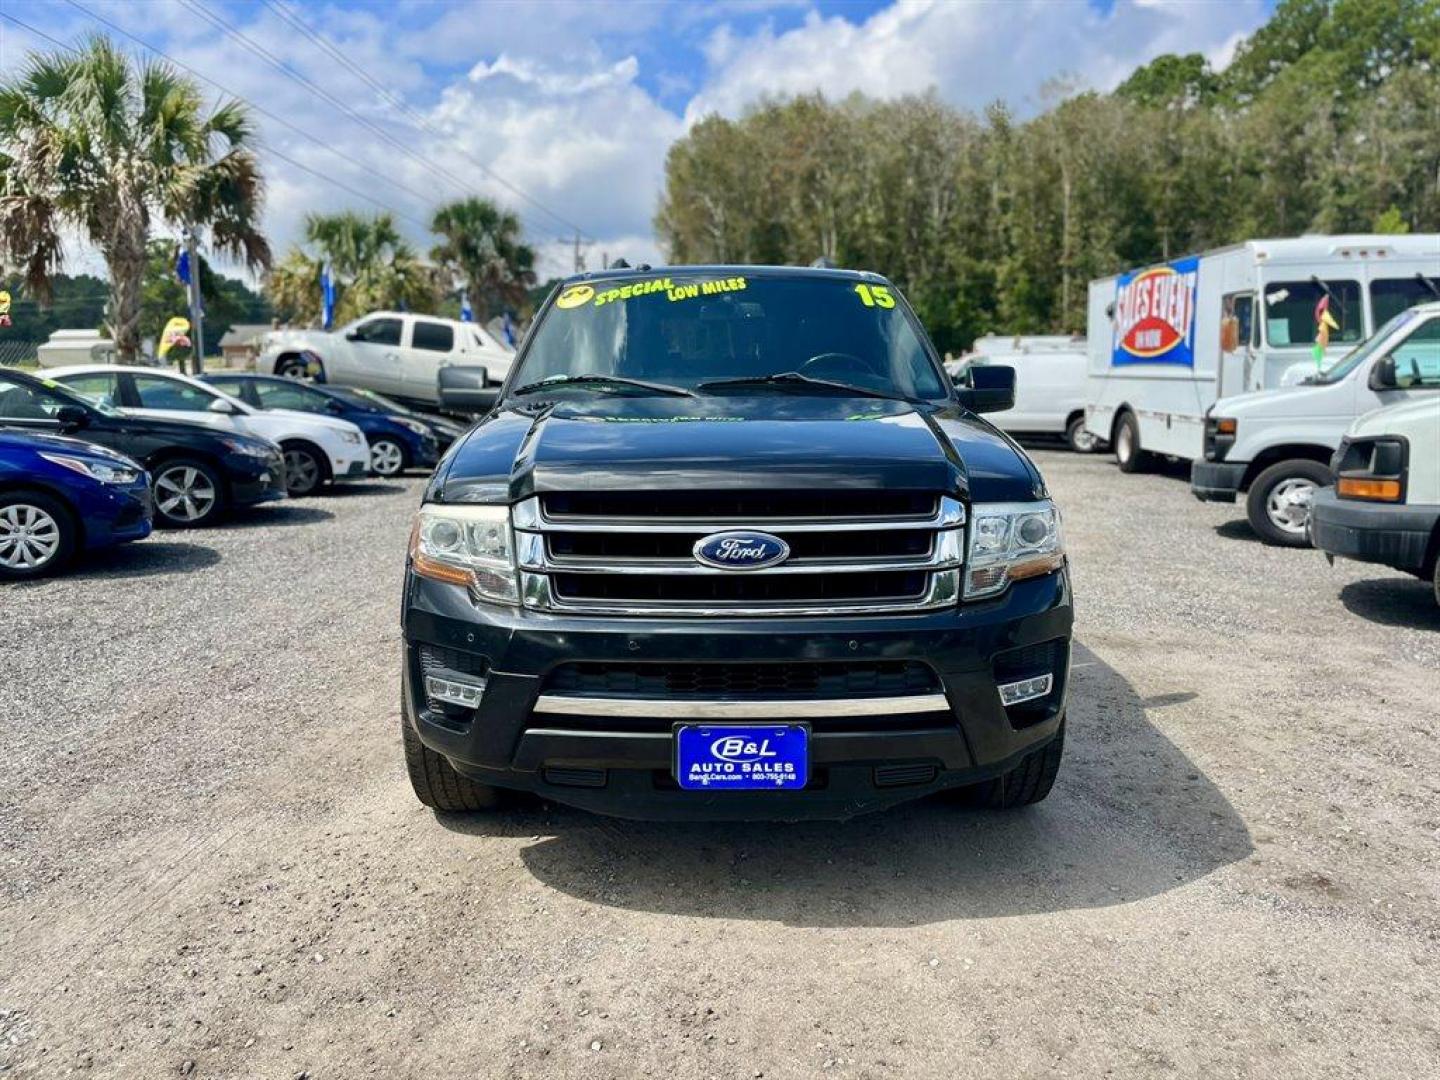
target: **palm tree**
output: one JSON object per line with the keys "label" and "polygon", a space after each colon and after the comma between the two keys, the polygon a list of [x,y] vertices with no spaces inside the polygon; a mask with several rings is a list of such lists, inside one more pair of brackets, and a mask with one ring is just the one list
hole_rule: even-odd
{"label": "palm tree", "polygon": [[372,310],[399,307],[431,313],[439,303],[439,288],[435,270],[420,261],[399,231],[391,214],[367,216],[346,210],[337,214],[308,216],[304,225],[307,248],[294,247],[268,277],[265,286],[278,315],[288,321],[306,323],[318,321],[321,309],[319,280],[322,267],[328,263],[337,285],[336,321],[342,323]]}
{"label": "palm tree", "polygon": [[133,60],[105,36],[93,36],[77,51],[30,55],[20,75],[0,85],[0,258],[23,265],[27,287],[42,299],[50,298],[52,278],[63,268],[62,231],[69,226],[87,238],[105,257],[110,277],[109,329],[122,359],[133,360],[138,353],[142,286],[151,227],[156,222],[174,229],[208,230],[211,246],[256,270],[269,265],[270,249],[258,226],[264,185],[252,146],[255,131],[247,108],[237,101],[220,102],[206,115],[198,85],[166,64]]}
{"label": "palm tree", "polygon": [[527,289],[536,283],[534,250],[520,241],[521,225],[517,216],[484,198],[470,197],[440,207],[433,215],[431,230],[443,237],[443,242],[432,249],[431,258],[449,273],[463,282],[473,308],[479,313],[494,315],[507,306],[519,305],[527,299]]}

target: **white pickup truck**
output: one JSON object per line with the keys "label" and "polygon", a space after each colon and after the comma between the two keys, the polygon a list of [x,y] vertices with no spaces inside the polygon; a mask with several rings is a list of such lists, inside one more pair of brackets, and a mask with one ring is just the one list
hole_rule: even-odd
{"label": "white pickup truck", "polygon": [[514,351],[477,324],[403,312],[373,312],[335,330],[276,330],[265,336],[255,368],[259,372],[356,387],[432,407],[439,403],[438,376],[441,367],[454,366],[485,369],[485,385],[498,388],[508,374]]}

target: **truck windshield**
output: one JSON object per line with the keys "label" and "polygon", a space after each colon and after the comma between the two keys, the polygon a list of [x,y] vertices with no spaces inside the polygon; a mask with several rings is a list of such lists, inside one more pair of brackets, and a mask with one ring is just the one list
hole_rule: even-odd
{"label": "truck windshield", "polygon": [[[950,394],[902,299],[886,284],[829,276],[733,276],[672,271],[666,274],[570,285],[562,291],[536,329],[513,384],[520,387],[573,376],[614,376],[709,394],[812,393],[837,392],[821,382],[848,384],[872,394],[941,402]],[[593,393],[600,384],[592,380],[555,386],[553,393]],[[792,372],[807,379],[760,381]]]}
{"label": "truck windshield", "polygon": [[1333,383],[1344,378],[1366,361],[1376,352],[1394,330],[1414,317],[1413,311],[1405,310],[1394,316],[1363,343],[1308,381],[1317,384]]}

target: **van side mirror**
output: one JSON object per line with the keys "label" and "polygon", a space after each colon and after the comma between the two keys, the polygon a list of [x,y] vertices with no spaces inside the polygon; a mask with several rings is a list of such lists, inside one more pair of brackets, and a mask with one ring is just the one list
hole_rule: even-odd
{"label": "van side mirror", "polygon": [[445,365],[439,368],[437,375],[437,396],[442,409],[465,414],[484,414],[492,408],[498,396],[499,386],[489,381],[487,369],[479,365]]}
{"label": "van side mirror", "polygon": [[78,405],[68,404],[60,407],[56,413],[56,419],[61,429],[65,431],[77,430],[88,426],[91,420],[90,413],[84,408]]}
{"label": "van side mirror", "polygon": [[959,401],[973,412],[979,413],[1004,411],[1014,407],[1016,394],[1016,371],[1012,365],[972,365],[965,374],[965,385],[957,386]]}
{"label": "van side mirror", "polygon": [[1368,385],[1370,389],[1377,390],[1396,389],[1397,385],[1396,367],[1393,355],[1387,355],[1376,360],[1371,368]]}

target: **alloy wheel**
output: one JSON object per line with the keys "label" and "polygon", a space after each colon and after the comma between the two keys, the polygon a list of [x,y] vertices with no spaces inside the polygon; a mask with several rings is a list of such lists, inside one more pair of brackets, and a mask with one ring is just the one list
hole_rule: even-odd
{"label": "alloy wheel", "polygon": [[1290,535],[1303,535],[1308,525],[1312,500],[1317,485],[1309,478],[1293,477],[1279,482],[1269,492],[1266,499],[1266,510],[1268,518],[1275,527]]}
{"label": "alloy wheel", "polygon": [[217,492],[211,480],[197,468],[187,465],[182,465],[163,470],[154,481],[154,491],[157,508],[168,517],[174,520],[192,523],[205,518],[215,506],[217,499]]}
{"label": "alloy wheel", "polygon": [[319,464],[311,453],[301,450],[292,449],[285,451],[284,456],[287,489],[291,495],[307,495],[318,486],[320,477]]}
{"label": "alloy wheel", "polygon": [[59,524],[46,510],[30,504],[16,503],[0,509],[0,564],[12,570],[35,570],[52,560],[60,548],[61,536]]}
{"label": "alloy wheel", "polygon": [[388,440],[381,440],[371,444],[371,468],[377,475],[388,477],[397,475],[402,471],[404,462],[402,449],[395,443]]}

